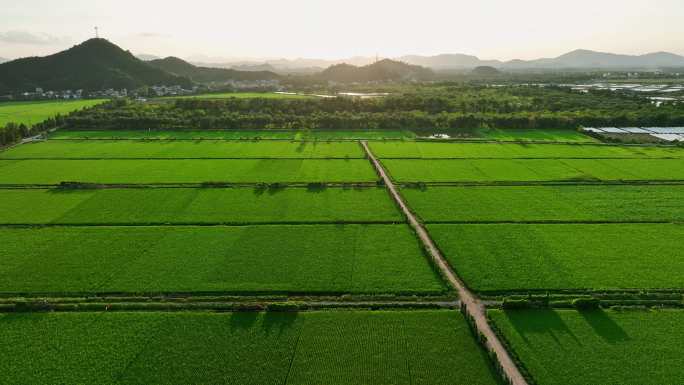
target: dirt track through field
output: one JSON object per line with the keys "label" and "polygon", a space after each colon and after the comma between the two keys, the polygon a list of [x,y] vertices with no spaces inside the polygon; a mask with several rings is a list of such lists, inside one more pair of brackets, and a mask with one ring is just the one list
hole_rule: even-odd
{"label": "dirt track through field", "polygon": [[486,337],[486,345],[495,354],[499,364],[512,385],[528,385],[511,357],[487,321],[485,305],[471,292],[452,270],[424,227],[417,219],[406,204],[381,164],[375,157],[369,148],[366,141],[361,141],[362,146],[377,172],[384,182],[393,198],[407,218],[413,228],[429,253],[450,284],[457,290],[461,301],[469,315],[473,318],[478,332]]}

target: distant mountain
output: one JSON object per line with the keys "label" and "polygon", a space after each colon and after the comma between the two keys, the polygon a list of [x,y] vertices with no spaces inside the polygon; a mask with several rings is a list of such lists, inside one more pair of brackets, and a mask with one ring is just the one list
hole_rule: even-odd
{"label": "distant mountain", "polygon": [[399,57],[399,60],[412,64],[423,66],[437,70],[470,69],[481,66],[487,66],[505,70],[520,69],[651,69],[667,67],[684,67],[684,57],[670,53],[664,52],[653,53],[642,55],[622,55],[585,50],[576,50],[555,58],[547,58],[527,61],[523,60],[513,60],[506,62],[495,60],[482,60],[475,56],[460,54],[445,54],[433,56],[422,56],[412,55]]}
{"label": "distant mountain", "polygon": [[0,57],[0,64],[6,62],[10,60],[8,59],[7,59]]}
{"label": "distant mountain", "polygon": [[430,69],[420,66],[405,63],[388,59],[384,59],[375,63],[359,67],[348,64],[340,64],[332,66],[323,71],[317,76],[324,80],[340,82],[359,82],[378,81],[401,80],[428,80],[434,77],[434,73]]}
{"label": "distant mountain", "polygon": [[327,68],[327,67],[339,64],[349,64],[357,66],[363,66],[371,64],[376,60],[374,58],[368,57],[357,56],[341,60],[310,59],[303,58],[293,59],[288,59],[268,60],[267,63],[272,65],[277,68],[284,69],[307,68]]}
{"label": "distant mountain", "polygon": [[239,71],[265,71],[276,72],[277,70],[275,67],[270,64],[266,63],[262,63],[264,64],[251,64],[235,65],[229,68]]}
{"label": "distant mountain", "polygon": [[177,76],[151,66],[133,56],[130,52],[124,50],[104,39],[99,38],[88,40],[67,50],[45,57],[33,57],[14,60],[0,65],[0,92],[17,92],[32,91],[38,87],[48,90],[82,89],[87,90],[99,90],[109,88],[125,88],[132,89],[147,85],[172,85],[191,86],[191,81],[187,78]]}
{"label": "distant mountain", "polygon": [[[483,60],[475,56],[457,53],[436,55],[432,56],[408,55],[398,57],[393,60],[429,68],[436,71],[465,70],[471,70],[480,66],[488,66],[503,70],[538,69],[556,70],[561,69],[619,69],[626,70],[651,69],[667,67],[684,67],[684,56],[663,52],[653,53],[642,55],[622,55],[584,50],[576,50],[555,58],[545,58],[534,60],[513,60],[509,61],[493,60]],[[285,74],[309,74],[319,72],[328,67],[343,64],[358,66],[365,66],[374,62],[376,58],[359,56],[346,59],[333,60],[300,58],[296,59],[250,59],[213,61],[209,64],[201,64],[202,66],[211,67],[230,68],[240,70],[262,70]],[[196,65],[201,63],[195,60]]]}
{"label": "distant mountain", "polygon": [[478,57],[464,54],[440,54],[442,55],[430,56],[423,56],[413,55],[403,56],[397,59],[410,64],[419,65],[437,70],[458,69],[465,69],[474,68],[480,66],[490,66],[497,67],[501,66],[502,62],[497,60],[480,60]]}
{"label": "distant mountain", "polygon": [[147,54],[136,54],[135,56],[139,59],[143,61],[149,61],[154,60],[161,59],[161,57],[155,55]]}
{"label": "distant mountain", "polygon": [[369,57],[354,57],[346,59],[334,60],[301,58],[293,59],[275,59],[271,58],[255,59],[236,59],[202,56],[191,56],[188,61],[198,66],[218,68],[230,68],[238,70],[263,70],[275,72],[281,74],[311,74],[319,72],[331,66],[344,63],[359,66],[367,65],[373,63],[376,59]]}
{"label": "distant mountain", "polygon": [[650,69],[666,67],[680,67],[684,66],[684,57],[670,53],[664,52],[660,52],[641,55],[624,55],[592,51],[588,50],[575,50],[556,58],[508,62],[504,64],[504,68],[550,68],[554,69],[571,68],[596,69]]}
{"label": "distant mountain", "polygon": [[167,57],[167,58],[149,61],[148,64],[169,73],[188,78],[195,82],[202,83],[219,83],[233,80],[242,81],[269,80],[279,79],[280,76],[270,71],[240,71],[232,69],[202,67],[196,66],[176,57]]}

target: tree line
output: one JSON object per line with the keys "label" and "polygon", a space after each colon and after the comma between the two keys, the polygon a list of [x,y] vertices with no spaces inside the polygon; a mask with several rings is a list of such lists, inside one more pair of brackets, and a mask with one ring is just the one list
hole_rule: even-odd
{"label": "tree line", "polygon": [[44,121],[31,126],[21,123],[9,122],[4,127],[0,127],[0,146],[5,146],[13,144],[25,138],[38,135],[54,128],[62,126],[65,122],[64,116],[58,115],[53,118],[49,118]]}
{"label": "tree line", "polygon": [[67,127],[79,129],[233,129],[237,130],[272,129],[435,129],[463,132],[480,128],[516,128],[533,129],[556,128],[576,129],[581,126],[684,126],[684,106],[672,102],[657,107],[644,97],[600,91],[582,94],[564,88],[510,86],[502,88],[466,86],[416,86],[399,95],[373,99],[362,99],[345,97],[310,99],[268,99],[264,98],[244,99],[233,98],[216,100],[206,99],[180,99],[172,101],[149,103],[137,103],[120,100],[71,114],[65,120]]}

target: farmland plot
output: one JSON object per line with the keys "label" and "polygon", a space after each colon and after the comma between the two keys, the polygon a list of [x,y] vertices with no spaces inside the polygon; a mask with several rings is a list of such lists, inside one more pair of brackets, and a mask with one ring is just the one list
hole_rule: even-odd
{"label": "farmland plot", "polygon": [[6,102],[0,103],[0,127],[5,126],[8,122],[21,123],[31,125],[39,123],[58,114],[64,115],[76,110],[93,106],[103,103],[106,100],[93,99],[91,100],[65,101],[34,101]]}
{"label": "farmland plot", "polygon": [[324,383],[333,385],[360,384],[450,384],[493,385],[497,383],[484,355],[478,348],[462,316],[458,312],[436,311],[349,312],[331,311],[297,313],[61,313],[0,315],[0,370],[8,383],[58,383],[167,384],[171,383],[263,385]]}
{"label": "farmland plot", "polygon": [[220,141],[205,140],[199,141],[177,140],[173,141],[135,140],[90,140],[86,141],[72,140],[49,140],[19,146],[0,153],[0,159],[63,159],[76,158],[99,159],[123,159],[130,158],[151,159],[184,158],[195,159],[226,158],[363,158],[364,154],[357,142],[300,142],[278,141]]}
{"label": "farmland plot", "polygon": [[0,266],[0,293],[36,293],[143,292],[328,293],[406,293],[427,294],[442,293],[446,288],[423,254],[416,238],[407,225],[263,225],[228,227],[220,226],[106,227],[80,226],[35,228],[0,228],[0,242],[3,246],[3,262]]}
{"label": "farmland plot", "polygon": [[684,149],[675,147],[634,146],[592,145],[566,144],[535,144],[456,142],[395,141],[397,142],[374,142],[370,144],[375,155],[381,158],[467,158],[472,159],[483,158],[506,159],[545,158],[609,158],[684,158]]}
{"label": "farmland plot", "polygon": [[508,311],[490,310],[489,315],[538,385],[571,385],[604,384],[636,385],[651,384],[679,384],[684,376],[684,359],[682,358],[684,311],[678,310],[644,311],[587,311],[579,312],[572,310],[522,310]]}
{"label": "farmland plot", "polygon": [[684,259],[679,245],[684,234],[684,226],[676,224],[562,224],[541,225],[521,224],[487,224],[457,225],[436,224],[428,226],[429,231],[451,265],[471,289],[486,292],[575,289],[667,289],[684,287]]}
{"label": "farmland plot", "polygon": [[598,142],[598,140],[575,130],[561,129],[482,129],[477,131],[477,134],[486,139],[501,141],[544,141],[567,142]]}
{"label": "farmland plot", "polygon": [[50,189],[0,189],[0,224],[197,224],[327,222],[400,222],[404,220],[384,189],[372,187],[354,189],[330,188],[315,190],[303,188],[289,188],[273,190],[254,188],[154,188],[86,190]]}
{"label": "farmland plot", "polygon": [[407,130],[292,130],[263,129],[259,130],[153,130],[149,131],[135,130],[59,130],[49,135],[50,139],[68,140],[79,139],[188,139],[194,140],[205,139],[238,140],[274,139],[281,140],[335,140],[358,139],[407,139],[414,138],[416,134]]}
{"label": "farmland plot", "polygon": [[684,186],[680,185],[552,185],[547,186],[431,186],[424,189],[403,188],[402,193],[413,209],[425,222],[545,221],[608,221],[617,222],[640,221],[684,221],[684,203],[681,198],[684,194]]}
{"label": "farmland plot", "polygon": [[0,184],[58,184],[64,181],[119,184],[229,182],[241,183],[274,182],[371,182],[377,179],[374,171],[366,159],[305,159],[301,160],[287,159],[229,159],[155,160],[130,160],[0,160]]}
{"label": "farmland plot", "polygon": [[501,159],[423,160],[397,159],[384,159],[382,162],[396,181],[403,182],[518,182],[553,181],[571,182],[600,180],[604,181],[637,180],[684,180],[684,159],[513,159],[505,160]]}

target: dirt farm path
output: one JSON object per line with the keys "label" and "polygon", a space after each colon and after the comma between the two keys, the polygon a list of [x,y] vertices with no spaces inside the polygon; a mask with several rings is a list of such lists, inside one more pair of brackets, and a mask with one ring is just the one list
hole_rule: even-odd
{"label": "dirt farm path", "polygon": [[424,227],[410,210],[384,169],[369,148],[366,141],[361,141],[362,146],[377,172],[383,180],[391,195],[408,219],[410,224],[414,229],[429,253],[448,281],[456,290],[467,312],[474,320],[478,331],[486,337],[486,345],[495,354],[498,361],[512,385],[528,385],[506,349],[492,329],[487,321],[485,306],[463,283],[452,270]]}

